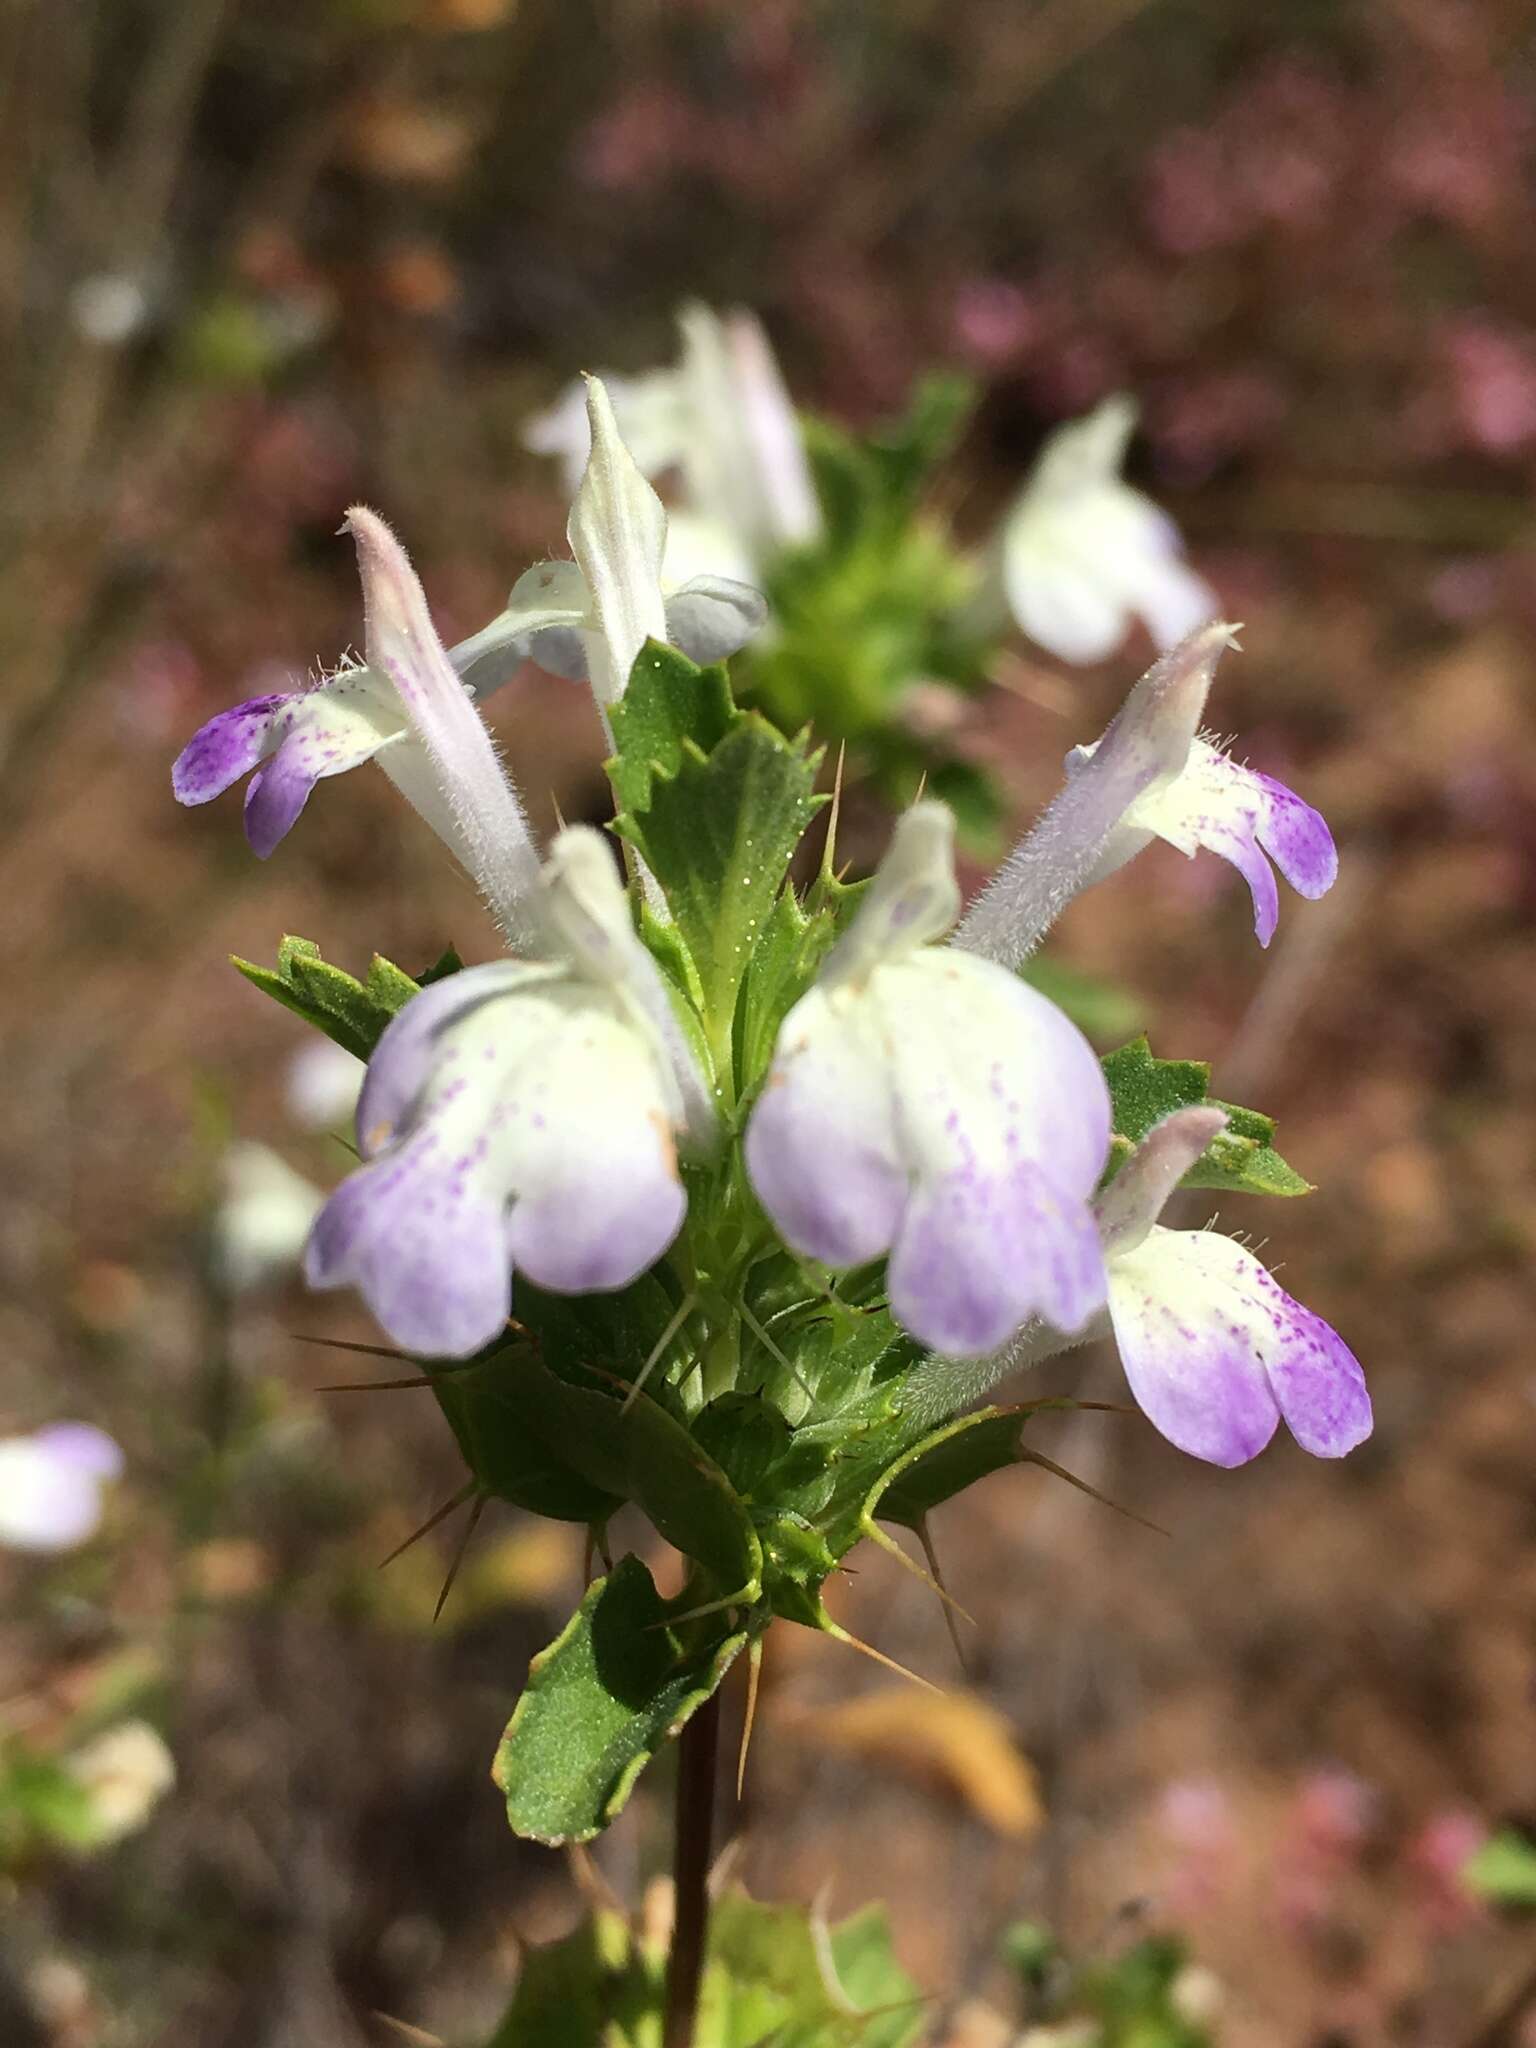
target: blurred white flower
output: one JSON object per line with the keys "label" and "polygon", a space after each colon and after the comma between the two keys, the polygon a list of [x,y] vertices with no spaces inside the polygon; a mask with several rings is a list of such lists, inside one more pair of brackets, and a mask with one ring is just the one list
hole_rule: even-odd
{"label": "blurred white flower", "polygon": [[63,1760],[65,1769],[90,1799],[96,1845],[109,1846],[140,1830],[163,1797],[175,1786],[175,1762],[161,1735],[146,1722],[134,1718],[106,1731]]}
{"label": "blurred white flower", "polygon": [[287,1109],[295,1124],[312,1131],[330,1131],[350,1124],[366,1069],[363,1062],[330,1039],[318,1037],[303,1046],[288,1062],[285,1092]]}
{"label": "blurred white flower", "polygon": [[1187,566],[1176,526],[1150,500],[1124,483],[1119,475],[1136,417],[1135,402],[1123,395],[1107,399],[1086,417],[1059,428],[1046,442],[1025,487],[1004,520],[998,543],[999,571],[1006,602],[1021,630],[1041,647],[1070,663],[1089,664],[1110,656],[1138,617],[1161,649],[1170,648],[1220,612],[1216,593]]}
{"label": "blurred white flower", "polygon": [[[821,525],[820,510],[796,415],[766,333],[754,315],[739,309],[723,316],[695,302],[680,309],[681,356],[675,366],[634,377],[604,377],[620,432],[642,474],[650,478],[677,471],[682,512],[693,517],[721,550],[695,560],[694,571],[753,579],[777,553],[816,537]],[[579,382],[525,427],[525,444],[560,461],[567,487],[574,490],[587,461],[590,441]]]}
{"label": "blurred white flower", "polygon": [[69,311],[75,327],[86,338],[104,347],[121,347],[143,326],[149,310],[149,298],[141,285],[127,276],[100,272],[79,280],[69,295]]}
{"label": "blurred white flower", "polygon": [[102,1518],[104,1485],[120,1477],[124,1462],[120,1447],[105,1433],[87,1424],[62,1422],[30,1435],[0,1439],[0,1547],[49,1554],[79,1547],[95,1533]]}
{"label": "blurred white flower", "polygon": [[247,1292],[296,1271],[309,1230],[324,1201],[323,1194],[267,1146],[244,1140],[231,1146],[222,1163],[223,1197],[212,1224],[214,1267],[222,1283],[234,1293]]}

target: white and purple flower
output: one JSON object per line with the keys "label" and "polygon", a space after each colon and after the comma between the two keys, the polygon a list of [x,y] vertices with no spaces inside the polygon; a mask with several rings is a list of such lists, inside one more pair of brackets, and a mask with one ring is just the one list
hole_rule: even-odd
{"label": "white and purple flower", "polygon": [[1267,947],[1278,919],[1278,894],[1270,859],[1305,898],[1321,897],[1337,877],[1337,857],[1330,830],[1321,815],[1279,782],[1233,761],[1198,734],[1218,658],[1233,642],[1234,627],[1217,621],[1201,628],[1166,653],[1138,682],[1100,740],[1068,754],[1064,787],[987,885],[959,925],[954,944],[1011,967],[1022,963],[1076,893],[1114,872],[1159,836],[1191,857],[1201,846],[1221,855],[1242,873],[1254,899],[1256,936]]}
{"label": "white and purple flower", "polygon": [[[1279,902],[1275,866],[1303,898],[1320,899],[1338,878],[1337,850],[1323,816],[1280,782],[1235,761],[1204,737],[1194,738],[1182,769],[1147,789],[1127,807],[1092,878],[1097,880],[1119,868],[1157,836],[1191,858],[1201,848],[1218,854],[1242,874],[1252,895],[1256,937],[1267,948],[1278,924]],[[1068,774],[1080,773],[1093,750],[1081,747],[1068,757]]]}
{"label": "white and purple flower", "polygon": [[682,1224],[686,1203],[676,1166],[675,1139],[707,1145],[714,1123],[708,1088],[681,1034],[653,960],[636,936],[613,860],[596,831],[577,826],[556,838],[542,881],[544,935],[556,958],[540,963],[500,962],[466,970],[424,989],[389,1026],[371,1060],[358,1107],[357,1138],[363,1164],[331,1198],[316,1223],[306,1257],[307,1276],[315,1287],[357,1286],[384,1329],[407,1350],[429,1356],[470,1356],[498,1334],[510,1313],[513,1266],[551,1292],[605,1291],[625,1287],[666,1250]]}
{"label": "white and purple flower", "polygon": [[0,1547],[46,1555],[80,1547],[95,1534],[103,1517],[105,1488],[123,1474],[124,1462],[120,1448],[110,1436],[92,1425],[71,1422],[50,1425],[29,1435],[0,1439]]}
{"label": "white and purple flower", "polygon": [[1213,1231],[1168,1229],[1156,1221],[1168,1197],[1228,1120],[1220,1109],[1194,1108],[1174,1113],[1154,1127],[1104,1190],[1097,1204],[1108,1275],[1108,1314],[1127,1379],[1138,1404],[1164,1437],[1196,1458],[1228,1468],[1248,1462],[1269,1443],[1282,1417],[1302,1449],[1321,1457],[1342,1457],[1366,1438],[1372,1427],[1371,1407],[1360,1365],[1331,1326],[1285,1293],[1257,1257],[1233,1239]]}
{"label": "white and purple flower", "polygon": [[1136,405],[1126,396],[1108,398],[1086,417],[1058,428],[1045,443],[1025,488],[1007,516],[998,543],[1000,578],[1008,606],[1021,630],[1039,645],[1069,663],[1089,665],[1112,654],[1139,617],[1159,647],[1170,648],[1220,611],[1214,592],[1186,563],[1177,529],[1160,508],[1120,479],[1125,453],[1136,419]]}
{"label": "white and purple flower", "polygon": [[1109,1147],[1110,1108],[1101,1068],[1086,1040],[1052,1003],[1002,968],[939,943],[959,911],[950,812],[930,800],[906,812],[860,909],[808,994],[788,1013],[746,1135],[745,1156],[754,1190],[790,1247],[835,1268],[853,1267],[888,1253],[889,1298],[896,1318],[927,1345],[961,1357],[994,1350],[1035,1313],[1068,1330],[1080,1326],[1103,1301],[1104,1277],[1089,1201]]}
{"label": "white and purple flower", "polygon": [[[663,584],[667,515],[621,441],[604,388],[593,378],[586,384],[590,450],[567,529],[575,560],[537,565],[518,579],[504,611],[480,632],[441,655],[467,702],[478,702],[509,679],[526,658],[564,677],[590,680],[601,709],[617,700],[646,637],[669,640],[698,662],[714,661],[738,649],[764,623],[765,601],[748,585],[720,575],[695,575],[674,589]],[[421,734],[387,666],[369,646],[366,663],[348,662],[309,688],[262,695],[214,716],[193,736],[173,767],[173,793],[186,806],[208,802],[250,773],[245,806],[246,837],[259,857],[267,858],[296,823],[317,783],[375,759],[427,821],[463,857],[440,777],[424,755]]]}

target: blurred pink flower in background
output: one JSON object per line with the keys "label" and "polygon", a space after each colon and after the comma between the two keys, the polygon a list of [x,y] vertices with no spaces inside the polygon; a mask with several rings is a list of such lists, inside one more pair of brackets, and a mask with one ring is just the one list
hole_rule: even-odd
{"label": "blurred pink flower in background", "polygon": [[1310,1773],[1302,1780],[1274,1859],[1272,1875],[1272,1903],[1282,1922],[1294,1933],[1307,1933],[1327,1916],[1344,1878],[1357,1866],[1377,1823],[1378,1794],[1367,1782],[1345,1769],[1328,1767]]}
{"label": "blurred pink flower in background", "polygon": [[962,281],[955,293],[951,317],[953,334],[958,347],[971,362],[984,369],[998,370],[1016,363],[1039,337],[1041,324],[1037,306],[1021,288],[999,277],[977,276]]}
{"label": "blurred pink flower in background", "polygon": [[1212,1779],[1188,1779],[1167,1784],[1158,1803],[1157,1819],[1170,1859],[1160,1899],[1170,1916],[1177,1920],[1203,1913],[1218,1901],[1233,1879],[1238,1851],[1238,1830],[1226,1792]]}
{"label": "blurred pink flower in background", "polygon": [[1527,334],[1473,315],[1454,321],[1446,331],[1443,347],[1452,413],[1467,443],[1482,453],[1505,457],[1527,448],[1536,438],[1536,340]]}

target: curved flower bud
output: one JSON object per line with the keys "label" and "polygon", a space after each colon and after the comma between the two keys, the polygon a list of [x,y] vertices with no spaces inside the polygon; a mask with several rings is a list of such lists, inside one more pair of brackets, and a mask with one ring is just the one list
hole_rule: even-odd
{"label": "curved flower bud", "polygon": [[1165,1438],[1193,1456],[1227,1468],[1245,1463],[1266,1446],[1282,1417],[1303,1449],[1322,1457],[1342,1457],[1370,1435],[1371,1405],[1359,1363],[1332,1327],[1287,1294],[1257,1258],[1234,1240],[1209,1230],[1168,1229],[1155,1221],[1170,1193],[1227,1121],[1221,1111],[1197,1108],[1174,1113],[1151,1131],[1101,1195],[1098,1206],[1108,1273],[1108,1310],[1127,1379],[1138,1404]]}
{"label": "curved flower bud", "polygon": [[1006,518],[1000,538],[1001,575],[1008,604],[1023,633],[1068,663],[1087,664],[1107,658],[1122,641],[1134,617],[1142,620],[1159,647],[1170,647],[1220,611],[1214,592],[1185,564],[1177,528],[1151,501],[1122,482],[1120,473],[1136,417],[1135,403],[1124,395],[1107,399],[1086,417],[1058,428],[1045,443],[1026,486]]}
{"label": "curved flower bud", "polygon": [[[1203,738],[1196,737],[1178,774],[1154,784],[1128,806],[1090,878],[1099,880],[1135,856],[1155,835],[1191,858],[1200,847],[1222,856],[1244,876],[1253,900],[1256,937],[1267,948],[1278,923],[1279,900],[1271,859],[1301,896],[1314,900],[1325,894],[1337,878],[1338,862],[1333,838],[1324,817],[1283,784],[1240,763]],[[1068,774],[1081,773],[1095,750],[1081,747],[1068,756]]]}
{"label": "curved flower bud", "polygon": [[64,1423],[47,1427],[27,1436],[0,1439],[0,1546],[28,1552],[53,1553],[75,1548],[95,1534],[102,1517],[104,1487],[121,1476],[124,1462],[121,1450],[112,1438],[90,1424]]}
{"label": "curved flower bud", "polygon": [[307,1276],[316,1287],[357,1286],[388,1333],[411,1352],[467,1357],[498,1335],[510,1310],[513,1265],[552,1292],[604,1291],[624,1287],[664,1252],[681,1226],[686,1204],[677,1173],[673,1134],[691,1131],[690,1112],[709,1095],[678,1033],[674,1045],[654,1020],[651,959],[634,935],[622,887],[597,833],[577,827],[557,838],[541,887],[541,924],[562,958],[535,966],[506,961],[464,971],[422,990],[390,1024],[373,1056],[358,1106],[358,1144],[364,1163],[331,1198],[314,1227],[306,1258]]}
{"label": "curved flower bud", "polygon": [[861,1264],[888,1252],[890,1304],[903,1326],[938,1351],[968,1356],[996,1349],[1034,1312],[1069,1330],[1077,1327],[1103,1302],[1103,1268],[1088,1202],[1108,1148],[1111,1110],[1100,1066],[1084,1038],[1046,998],[990,962],[934,944],[949,927],[959,902],[953,870],[953,820],[942,804],[919,803],[903,817],[863,905],[814,986],[783,1021],[772,1066],[746,1133],[745,1157],[752,1186],[792,1248],[837,1268]]}

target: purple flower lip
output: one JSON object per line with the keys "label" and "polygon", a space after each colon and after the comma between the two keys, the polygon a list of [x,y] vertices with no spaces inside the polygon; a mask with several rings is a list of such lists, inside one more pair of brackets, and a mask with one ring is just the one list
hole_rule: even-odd
{"label": "purple flower lip", "polygon": [[891,1308],[905,1328],[938,1352],[964,1357],[997,1350],[1034,1314],[1077,1330],[1104,1301],[1104,1269],[1088,1202],[1109,1145],[1109,1103],[1101,1069],[1086,1041],[1048,1000],[998,966],[932,943],[954,917],[953,820],[931,802],[906,813],[854,922],[825,964],[817,985],[789,1012],[745,1137],[745,1159],[753,1188],[790,1248],[837,1268],[888,1255]]}
{"label": "purple flower lip", "polygon": [[1169,1230],[1155,1221],[1166,1200],[1227,1119],[1219,1109],[1197,1108],[1173,1113],[1150,1131],[1096,1202],[1107,1257],[1109,1315],[1127,1378],[1141,1409],[1168,1440],[1195,1457],[1228,1468],[1247,1462],[1268,1444],[1282,1417],[1303,1449],[1322,1457],[1342,1457],[1368,1437],[1372,1426],[1371,1405],[1360,1365],[1337,1332],[1281,1289],[1259,1260],[1236,1241],[1214,1232]]}
{"label": "purple flower lip", "polygon": [[695,1069],[669,1007],[665,1023],[656,1020],[656,965],[634,933],[624,889],[599,834],[580,826],[559,834],[541,879],[541,935],[554,958],[533,964],[505,961],[466,970],[425,988],[391,1021],[369,1065],[358,1104],[360,1167],[328,1201],[311,1234],[305,1269],[315,1287],[356,1286],[388,1333],[407,1350],[424,1356],[468,1357],[498,1337],[510,1313],[514,1267],[553,1292],[611,1291],[628,1285],[667,1251],[683,1222],[687,1201],[677,1172],[674,1137],[704,1142],[715,1119],[706,1080]]}

